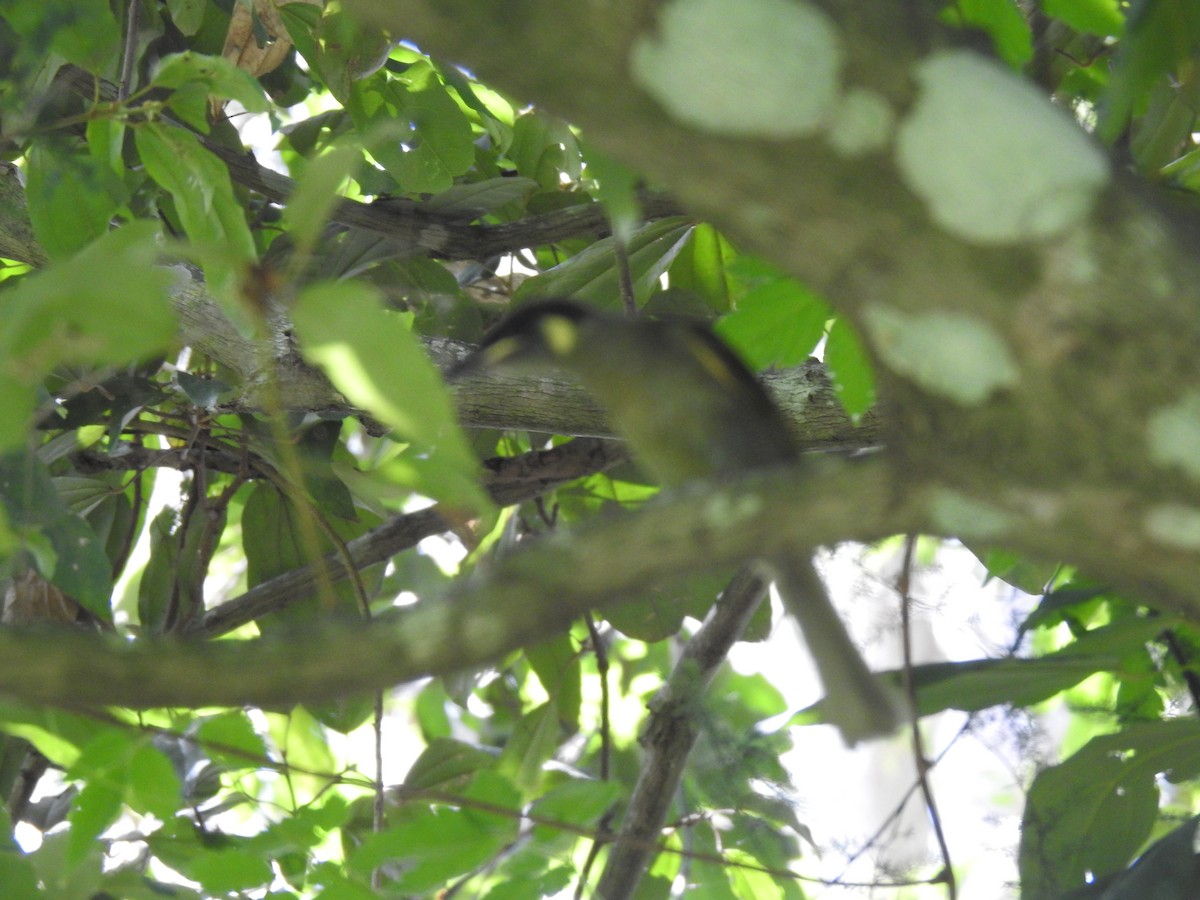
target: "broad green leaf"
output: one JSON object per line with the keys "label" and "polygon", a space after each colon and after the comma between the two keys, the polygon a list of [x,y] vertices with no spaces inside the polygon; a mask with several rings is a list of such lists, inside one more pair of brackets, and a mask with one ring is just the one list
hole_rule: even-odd
{"label": "broad green leaf", "polygon": [[707,224],[698,224],[692,229],[688,241],[680,250],[668,271],[669,287],[700,296],[714,313],[721,314],[727,313],[730,308],[731,281],[727,269],[728,263],[738,256],[736,250],[715,228]]}
{"label": "broad green leaf", "polygon": [[46,555],[35,553],[40,574],[85,608],[103,620],[111,619],[110,596],[112,585],[111,567],[102,542],[91,527],[65,504],[56,491],[48,470],[36,457],[25,454],[0,456],[0,500],[9,522],[24,540],[29,541],[36,535],[43,536],[52,550],[53,562],[47,567]]}
{"label": "broad green leaf", "polygon": [[122,791],[119,785],[114,785],[103,779],[88,779],[74,799],[68,817],[69,824],[67,858],[71,865],[79,864],[93,847],[94,840],[116,821],[122,806]]}
{"label": "broad green leaf", "polygon": [[107,0],[42,0],[33,4],[27,0],[4,0],[0,5],[0,16],[16,32],[37,47],[46,47],[66,60],[94,73],[107,73],[115,63],[121,46],[121,32]]}
{"label": "broad green leaf", "polygon": [[495,767],[495,757],[477,748],[449,738],[437,738],[429,741],[428,745],[411,767],[404,780],[404,786],[413,789],[434,789],[451,792],[479,771]]}
{"label": "broad green leaf", "polygon": [[65,259],[108,231],[111,219],[124,200],[124,188],[112,168],[89,155],[77,153],[59,141],[35,141],[26,154],[26,198],[31,223],[38,240],[52,261]]}
{"label": "broad green leaf", "polygon": [[[271,483],[260,482],[252,488],[243,508],[241,525],[242,541],[247,567],[247,587],[254,587],[276,576],[322,558],[334,548],[313,518],[306,523],[300,516],[315,514],[297,509]],[[333,586],[334,598],[314,596],[288,606],[259,620],[259,628],[265,633],[278,630],[281,625],[291,625],[333,615],[356,617],[362,615],[352,585],[347,581]],[[343,541],[353,539],[365,530],[360,524],[329,518],[326,524],[335,530]],[[330,607],[330,601],[336,599],[336,605]]]}
{"label": "broad green leaf", "polygon": [[309,287],[300,294],[293,309],[293,319],[304,356],[322,369],[350,402],[396,430],[403,437],[418,443],[429,455],[422,470],[413,469],[414,488],[431,497],[477,509],[488,510],[491,505],[476,482],[478,463],[458,425],[449,393],[425,351],[398,314],[384,310],[375,291],[364,284],[326,283]]}
{"label": "broad green leaf", "polygon": [[852,421],[858,421],[864,413],[874,405],[876,396],[874,373],[864,346],[852,326],[839,316],[830,327],[824,353],[824,360],[830,372],[835,394]]}
{"label": "broad green leaf", "polygon": [[732,346],[752,369],[759,370],[773,365],[792,366],[804,362],[822,337],[831,311],[818,296],[793,279],[783,278],[754,288],[741,299],[734,310],[716,325],[717,333]]}
{"label": "broad green leaf", "polygon": [[458,104],[451,98],[430,64],[423,61],[406,70],[403,76],[372,87],[367,93],[375,92],[383,102],[374,112],[372,123],[390,122],[397,119],[406,132],[403,141],[372,146],[372,154],[407,193],[436,193],[450,189],[455,177],[464,174],[475,160],[470,124]]}
{"label": "broad green leaf", "polygon": [[1033,55],[1032,35],[1026,16],[1014,0],[955,0],[943,10],[943,17],[956,25],[978,28],[986,32],[993,40],[997,55],[1012,67],[1019,69],[1031,60]]}
{"label": "broad green leaf", "polygon": [[356,141],[348,141],[340,143],[329,151],[306,163],[284,210],[284,223],[288,227],[297,255],[302,259],[310,254],[324,230],[329,215],[341,197],[340,192],[345,183],[363,163],[363,148]]}
{"label": "broad green leaf", "polygon": [[1117,57],[1100,106],[1096,134],[1109,145],[1120,136],[1145,94],[1155,82],[1173,72],[1178,61],[1190,59],[1200,35],[1200,5],[1190,3],[1144,2],[1139,4],[1128,20],[1127,34],[1118,45]]}
{"label": "broad green leaf", "polygon": [[524,199],[537,190],[538,184],[531,179],[519,177],[497,177],[474,182],[457,184],[429,198],[423,205],[426,210],[446,215],[460,216],[465,219],[472,219],[497,210],[511,202]]}
{"label": "broad green leaf", "polygon": [[203,744],[206,754],[232,768],[251,768],[255,759],[267,759],[267,749],[262,737],[257,732],[244,711],[234,710],[205,718],[196,729],[195,736]]}
{"label": "broad green leaf", "polygon": [[627,167],[590,146],[584,154],[588,177],[595,183],[593,194],[603,205],[611,223],[613,233],[624,240],[629,238],[642,219],[641,206],[637,197],[638,175]]}
{"label": "broad green leaf", "polygon": [[184,36],[191,36],[198,31],[203,21],[206,4],[205,0],[165,0],[173,24]]}
{"label": "broad green leaf", "polygon": [[497,769],[519,787],[526,796],[532,796],[539,790],[544,776],[543,766],[554,756],[558,745],[559,719],[555,702],[551,700],[531,710],[523,715],[501,754]]}
{"label": "broad green leaf", "polygon": [[198,857],[191,867],[188,874],[201,883],[210,896],[225,896],[232,892],[249,890],[260,887],[272,881],[273,875],[269,859],[258,852],[243,848],[234,847],[230,848],[213,848]]}
{"label": "broad green leaf", "polygon": [[[612,237],[596,242],[556,267],[524,281],[513,296],[517,304],[548,297],[573,297],[606,309],[619,309],[621,300]],[[638,229],[625,244],[636,298],[642,304],[658,289],[660,279],[684,244],[692,227],[682,219],[673,217],[657,221]]]}
{"label": "broad green leaf", "polygon": [[158,228],[151,222],[137,222],[102,236],[69,259],[22,278],[16,286],[0,295],[0,317],[6,326],[0,332],[0,450],[24,440],[35,398],[33,391],[59,364],[116,365],[140,360],[166,348],[175,332],[175,317],[165,294],[173,275],[156,264],[159,251],[155,237]]}
{"label": "broad green leaf", "polygon": [[1041,7],[1046,14],[1062,20],[1076,30],[1104,37],[1120,37],[1124,30],[1125,16],[1117,0],[1041,0]]}
{"label": "broad green leaf", "polygon": [[260,86],[251,75],[223,57],[186,51],[162,57],[151,79],[151,86],[174,89],[197,82],[205,88],[207,96],[221,99],[236,100],[250,113],[263,113],[268,111],[269,105]]}
{"label": "broad green leaf", "polygon": [[1198,819],[1194,817],[1156,842],[1142,854],[1132,867],[1104,884],[1105,890],[1100,900],[1192,900],[1200,880],[1200,856],[1196,848],[1197,827]]}
{"label": "broad green leaf", "polygon": [[28,741],[53,763],[66,769],[78,760],[82,748],[108,727],[91,718],[53,709],[28,707],[13,703],[0,702],[0,730]]}
{"label": "broad green leaf", "polygon": [[428,743],[438,738],[448,738],[453,728],[445,704],[450,700],[441,679],[431,679],[421,690],[416,699],[414,709],[423,739]]}
{"label": "broad green leaf", "polygon": [[1158,812],[1159,792],[1156,781],[1161,776],[1175,783],[1200,775],[1200,724],[1187,719],[1128,726],[1118,733],[1096,737],[1064,763],[1039,773],[1029,791],[1022,823],[1019,862],[1023,897],[1058,897],[1093,880],[1122,870],[1149,836]]}
{"label": "broad green leaf", "polygon": [[150,177],[171,195],[186,233],[204,259],[206,275],[211,289],[218,297],[228,301],[242,275],[242,270],[256,259],[256,251],[244,213],[234,194],[229,174],[223,162],[199,143],[198,137],[183,129],[149,121],[135,128],[135,141],[138,153]]}
{"label": "broad green leaf", "polygon": [[458,807],[426,806],[415,801],[400,809],[399,823],[381,832],[367,836],[348,860],[349,869],[364,876],[388,860],[400,863],[403,869],[394,887],[407,894],[431,890],[472,871],[479,865],[497,854],[516,837],[521,801],[517,791],[504,779],[490,770],[479,773],[461,794],[464,798],[477,800],[490,806],[510,809],[512,814],[505,815],[474,807],[465,801]]}
{"label": "broad green leaf", "polygon": [[547,191],[561,190],[561,177],[564,173],[573,181],[578,179],[581,173],[581,160],[578,142],[567,124],[539,110],[531,110],[520,115],[514,123],[508,155],[516,166],[519,174],[536,181]]}
{"label": "broad green leaf", "polygon": [[[533,803],[530,812],[535,818],[582,827],[594,822],[622,796],[624,789],[616,782],[589,781],[580,779],[572,779],[552,789]],[[541,840],[551,840],[556,830],[551,825],[535,824],[535,837]]]}
{"label": "broad green leaf", "polygon": [[5,896],[11,900],[36,900],[44,896],[38,887],[36,874],[31,862],[19,849],[11,838],[12,824],[7,808],[0,804],[0,885],[3,885]]}
{"label": "broad green leaf", "polygon": [[548,694],[553,698],[563,727],[572,733],[578,728],[581,703],[581,681],[580,654],[570,634],[560,636],[526,649],[525,656]]}

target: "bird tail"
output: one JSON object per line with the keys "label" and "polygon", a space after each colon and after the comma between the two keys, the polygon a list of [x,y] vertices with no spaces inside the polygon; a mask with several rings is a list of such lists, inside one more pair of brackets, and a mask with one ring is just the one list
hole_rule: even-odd
{"label": "bird tail", "polygon": [[810,558],[771,559],[767,563],[786,612],[797,622],[816,664],[826,695],[822,705],[827,720],[838,727],[845,743],[850,747],[859,742],[892,734],[909,717],[899,692],[879,679],[870,671],[829,598],[828,593]]}

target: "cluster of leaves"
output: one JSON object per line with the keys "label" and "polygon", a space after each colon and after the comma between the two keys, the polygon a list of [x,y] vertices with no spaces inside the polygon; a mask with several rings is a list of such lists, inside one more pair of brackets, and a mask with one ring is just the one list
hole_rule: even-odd
{"label": "cluster of leaves", "polygon": [[[128,35],[105,0],[0,2],[0,43],[13,48],[0,71],[1,153],[19,162],[35,245],[0,271],[0,502],[6,624],[111,629],[135,639],[171,634],[217,637],[205,614],[283,574],[347,548],[431,497],[477,548],[470,559],[653,493],[633,467],[594,473],[502,514],[479,486],[478,456],[529,451],[540,439],[458,429],[452,402],[419,336],[473,341],[508,304],[557,295],[615,308],[625,280],[641,308],[706,316],[755,368],[800,364],[822,340],[838,397],[852,417],[874,403],[870,371],[856,337],[815,294],[764,261],[744,255],[713,227],[676,214],[648,214],[654,198],[564,122],[503,97],[465,72],[360,28],[335,2],[282,4],[178,0],[140,5]],[[281,710],[61,711],[0,704],[0,781],[9,809],[0,813],[0,879],[5,895],[224,896],[246,891],[355,897],[425,895],[454,884],[491,898],[549,896],[574,886],[611,811],[638,777],[637,733],[645,703],[666,676],[686,616],[704,617],[723,581],[706,577],[645,597],[471,678],[428,681],[395,702],[422,745],[399,787],[381,796],[361,740],[378,704],[371,696]],[[1037,704],[1094,675],[1091,702],[1110,713],[1103,726],[1081,725],[1078,754],[1040,775],[1030,791],[1020,863],[1030,896],[1051,896],[1105,874],[1129,897],[1146,876],[1127,862],[1178,823],[1159,810],[1159,773],[1178,783],[1195,776],[1200,726],[1163,719],[1163,688],[1180,682],[1195,650],[1180,622],[1148,619],[1126,601],[1060,575],[1029,628],[1073,637],[1040,657],[923,667],[914,673],[920,713]],[[788,733],[763,726],[788,708],[771,683],[723,669],[708,689],[675,827],[647,875],[642,896],[665,896],[680,876],[707,896],[801,896],[788,871],[808,830],[786,801]],[[1116,4],[1057,1],[1043,10],[1060,34],[1048,87],[1081,106],[1109,96],[1099,130],[1126,139],[1138,167],[1190,188],[1195,151],[1178,125],[1191,82],[1180,82],[1160,5],[1147,4],[1146,25],[1123,43]],[[254,375],[196,351],[181,356],[181,284],[203,286],[233,328],[269,353],[296,346],[356,410],[286,408],[266,361]],[[310,593],[255,617],[252,631],[280,636],[336,617],[384,617],[398,596],[436,597],[450,576],[415,549],[340,582],[317,574]],[[231,175],[228,159],[243,150],[236,119],[268,120],[275,152],[294,179],[283,197]],[[1032,65],[1036,40],[1013,2],[955,3],[947,16],[989,28],[1005,60]],[[360,227],[340,213],[349,198],[389,212],[398,230]],[[1178,861],[1195,821],[1179,826],[1145,858]],[[1090,62],[1128,45],[1117,92]],[[17,851],[10,814],[42,835],[36,851]],[[149,500],[174,468],[186,474],[151,517]],[[1171,626],[1174,652],[1163,664],[1148,647]],[[532,275],[512,275],[498,265],[511,252]],[[1191,814],[1191,798],[1181,788],[1169,813]],[[550,220],[568,223],[549,240],[532,237]],[[746,636],[768,631],[765,608]],[[1083,742],[1115,719],[1121,730]]]}

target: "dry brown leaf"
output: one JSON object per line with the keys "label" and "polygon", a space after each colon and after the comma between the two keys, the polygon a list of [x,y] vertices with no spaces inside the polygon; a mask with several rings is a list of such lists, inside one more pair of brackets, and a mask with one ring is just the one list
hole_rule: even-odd
{"label": "dry brown leaf", "polygon": [[320,7],[324,6],[324,0],[253,0],[254,11],[268,38],[267,42],[261,47],[256,36],[251,11],[245,3],[237,2],[234,7],[222,54],[240,68],[255,77],[268,73],[282,64],[292,46],[292,41],[276,8],[289,2],[301,2]]}

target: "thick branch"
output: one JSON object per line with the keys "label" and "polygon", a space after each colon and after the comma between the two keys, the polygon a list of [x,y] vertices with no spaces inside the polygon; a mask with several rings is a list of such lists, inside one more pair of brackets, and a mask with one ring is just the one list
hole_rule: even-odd
{"label": "thick branch", "polygon": [[[552,535],[456,586],[449,596],[383,617],[370,627],[329,625],[319,631],[251,641],[125,641],[78,637],[74,634],[0,631],[0,693],[29,702],[66,706],[111,705],[134,707],[232,705],[276,706],[372,691],[426,675],[451,673],[494,662],[506,653],[561,632],[587,609],[603,610],[679,572],[729,567],[758,556],[818,544],[850,533],[867,540],[911,526],[911,510],[887,503],[889,474],[881,464],[840,465],[826,476],[798,479],[790,469],[717,489],[707,486],[646,507],[634,515],[608,518],[571,535]],[[529,602],[535,596],[554,597],[553,605]],[[811,516],[796,517],[795,509],[808,509]]]}

